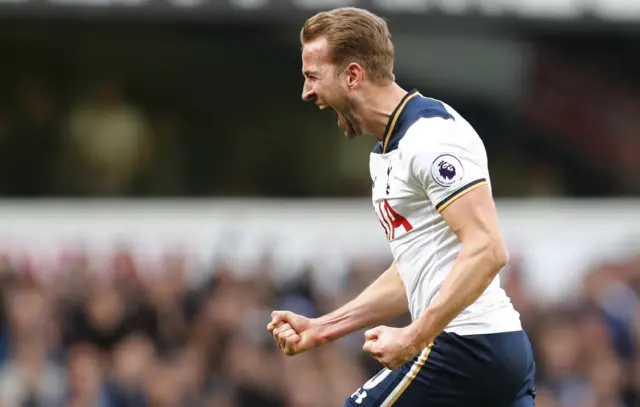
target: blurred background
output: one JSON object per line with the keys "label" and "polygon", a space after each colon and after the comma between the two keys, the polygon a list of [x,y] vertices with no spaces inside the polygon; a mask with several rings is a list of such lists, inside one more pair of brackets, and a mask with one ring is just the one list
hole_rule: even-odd
{"label": "blurred background", "polygon": [[396,47],[396,77],[401,86],[449,103],[475,126],[487,146],[494,192],[512,259],[501,279],[517,308],[534,345],[538,366],[538,407],[640,407],[640,57],[640,2],[633,0],[0,0],[0,407],[337,407],[381,367],[361,352],[362,333],[293,359],[280,356],[265,328],[272,308],[286,308],[312,317],[331,310],[355,296],[390,264],[390,253],[370,204],[369,154],[374,140],[344,141],[334,117],[302,103],[299,30],[305,18],[319,10],[346,5],[366,7],[388,19]]}

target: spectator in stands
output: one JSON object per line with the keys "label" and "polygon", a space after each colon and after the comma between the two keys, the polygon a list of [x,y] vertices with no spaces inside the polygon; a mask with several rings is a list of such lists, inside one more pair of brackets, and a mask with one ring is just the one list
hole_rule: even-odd
{"label": "spectator in stands", "polygon": [[137,178],[147,165],[152,148],[153,138],[150,123],[141,109],[125,98],[123,81],[117,79],[107,79],[96,83],[89,97],[80,101],[72,110],[69,119],[68,133],[64,145],[65,150],[61,159],[61,165],[72,165],[72,168],[66,167],[60,182],[75,181],[73,185],[67,185],[72,191],[84,194],[103,196],[127,195],[134,186]]}
{"label": "spectator in stands", "polygon": [[[213,267],[215,274],[191,288],[185,278],[192,270],[183,256],[167,256],[164,261],[141,269],[126,248],[121,248],[103,274],[96,273],[88,256],[70,256],[56,277],[44,285],[16,263],[0,255],[0,296],[3,300],[2,329],[9,354],[0,367],[0,403],[2,407],[318,407],[339,404],[380,366],[358,353],[359,341],[347,338],[323,348],[321,352],[288,359],[279,354],[263,326],[272,307],[286,303],[311,316],[333,306],[351,291],[357,292],[373,278],[371,262],[354,261],[347,280],[334,291],[320,289],[308,270],[284,285],[273,280],[267,261],[255,269],[258,274],[246,280],[225,266]],[[582,296],[575,302],[549,306],[528,295],[522,277],[524,262],[514,262],[504,285],[524,307],[523,320],[530,328],[539,371],[537,406],[546,407],[635,407],[640,393],[640,368],[636,356],[640,316],[637,311],[638,257],[628,261],[596,267],[586,278]]]}

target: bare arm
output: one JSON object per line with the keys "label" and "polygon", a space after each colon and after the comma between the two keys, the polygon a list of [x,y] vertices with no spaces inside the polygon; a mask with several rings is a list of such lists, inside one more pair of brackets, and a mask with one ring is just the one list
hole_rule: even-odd
{"label": "bare arm", "polygon": [[442,213],[443,217],[462,242],[462,249],[450,274],[444,281],[437,298],[413,324],[421,347],[425,347],[435,339],[455,317],[480,297],[508,261],[508,255],[500,233],[494,202],[488,187],[483,186],[468,193],[451,204]]}
{"label": "bare arm", "polygon": [[398,273],[395,261],[386,271],[353,300],[333,312],[321,317],[316,321],[320,326],[320,330],[325,341],[332,341],[356,331],[387,321],[408,311],[408,302],[404,285]]}

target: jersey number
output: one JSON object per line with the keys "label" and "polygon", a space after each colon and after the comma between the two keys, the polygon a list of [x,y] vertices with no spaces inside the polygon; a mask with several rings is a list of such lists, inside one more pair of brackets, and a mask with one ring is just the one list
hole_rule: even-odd
{"label": "jersey number", "polygon": [[388,241],[395,239],[395,230],[400,227],[403,227],[406,232],[412,231],[413,227],[407,219],[395,211],[390,205],[386,199],[383,202],[378,204],[378,210],[376,211],[380,222],[385,232]]}

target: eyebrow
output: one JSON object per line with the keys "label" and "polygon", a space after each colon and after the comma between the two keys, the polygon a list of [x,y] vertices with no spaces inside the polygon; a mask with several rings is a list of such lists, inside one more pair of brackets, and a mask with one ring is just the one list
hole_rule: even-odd
{"label": "eyebrow", "polygon": [[303,71],[303,75],[304,77],[313,76],[317,76],[318,74],[318,72],[316,71],[307,69]]}

